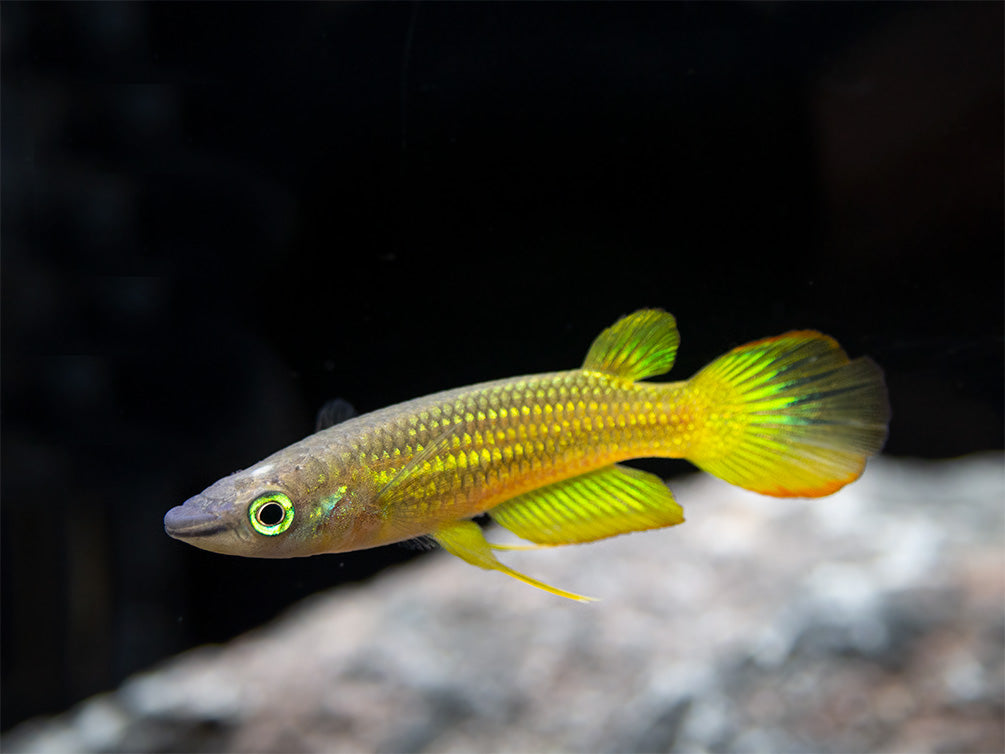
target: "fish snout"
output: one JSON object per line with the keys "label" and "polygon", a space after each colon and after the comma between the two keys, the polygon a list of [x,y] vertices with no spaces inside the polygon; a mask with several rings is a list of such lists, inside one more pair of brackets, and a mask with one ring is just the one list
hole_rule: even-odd
{"label": "fish snout", "polygon": [[207,510],[206,501],[199,496],[195,496],[182,505],[171,508],[164,517],[164,524],[165,532],[171,537],[182,540],[218,534],[229,528],[222,517],[215,512]]}

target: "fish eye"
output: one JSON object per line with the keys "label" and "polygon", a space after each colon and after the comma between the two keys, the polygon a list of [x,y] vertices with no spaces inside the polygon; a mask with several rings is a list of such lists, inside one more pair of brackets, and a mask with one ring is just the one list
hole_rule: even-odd
{"label": "fish eye", "polygon": [[249,519],[254,529],[263,535],[274,536],[286,531],[292,523],[295,511],[293,504],[289,497],[283,493],[277,492],[271,492],[256,498],[249,507]]}

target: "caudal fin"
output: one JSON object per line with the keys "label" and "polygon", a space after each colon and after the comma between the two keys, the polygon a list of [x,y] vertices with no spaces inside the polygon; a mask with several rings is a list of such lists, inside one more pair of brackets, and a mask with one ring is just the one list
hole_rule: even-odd
{"label": "caudal fin", "polygon": [[860,476],[867,458],[880,450],[886,437],[890,410],[881,369],[869,358],[850,360],[834,339],[814,331],[795,331],[737,347],[699,371],[686,385],[698,432],[688,459],[705,470],[733,484],[767,495],[817,497],[832,493]]}

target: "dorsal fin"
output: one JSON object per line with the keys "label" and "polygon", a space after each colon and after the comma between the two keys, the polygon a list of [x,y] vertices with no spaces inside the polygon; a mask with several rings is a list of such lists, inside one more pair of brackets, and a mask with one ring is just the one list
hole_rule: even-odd
{"label": "dorsal fin", "polygon": [[591,346],[583,365],[584,369],[599,371],[633,380],[639,380],[666,373],[672,367],[679,341],[679,337],[674,316],[661,310],[648,309],[639,311],[624,317],[600,333]]}

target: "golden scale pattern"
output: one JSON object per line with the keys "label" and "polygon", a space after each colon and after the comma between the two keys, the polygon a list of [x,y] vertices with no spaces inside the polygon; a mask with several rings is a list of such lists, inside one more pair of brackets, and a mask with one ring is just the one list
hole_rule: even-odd
{"label": "golden scale pattern", "polygon": [[[438,509],[450,513],[451,520],[473,515],[525,491],[627,458],[651,455],[683,457],[697,430],[685,401],[679,399],[685,383],[639,383],[593,371],[573,370],[489,383],[456,391],[449,391],[395,406],[394,415],[375,416],[373,426],[359,437],[349,453],[373,474],[378,487],[388,483],[414,455],[450,431],[449,442],[427,462],[421,473],[424,484],[410,495],[408,515],[426,519]],[[667,424],[674,425],[675,431],[667,432]]]}

